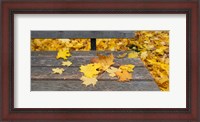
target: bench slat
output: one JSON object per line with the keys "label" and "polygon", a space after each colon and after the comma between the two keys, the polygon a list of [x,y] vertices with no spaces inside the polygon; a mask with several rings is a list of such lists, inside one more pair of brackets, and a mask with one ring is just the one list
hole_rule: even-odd
{"label": "bench slat", "polygon": [[[118,54],[128,53],[132,51],[72,51],[70,52],[72,56],[87,56],[85,57],[92,56],[96,56],[98,54],[106,55],[110,55],[112,53],[115,57],[116,59],[116,56],[120,55]],[[56,56],[58,51],[32,51],[31,54],[32,57],[54,57]]]}
{"label": "bench slat", "polygon": [[[66,60],[60,59],[57,60],[55,57],[31,57],[31,66],[63,66],[61,65],[63,61],[64,61]],[[123,64],[132,64],[136,66],[144,66],[143,62],[138,58],[131,59],[125,58],[127,59],[124,58],[120,59],[114,59],[115,64],[112,66],[119,66]],[[92,61],[89,61],[94,57],[69,57],[68,60],[72,62],[72,65],[70,66],[79,66],[88,64]]]}
{"label": "bench slat", "polygon": [[159,89],[156,84],[155,82],[143,81],[134,81],[122,83],[114,81],[101,81],[97,82],[96,86],[94,87],[91,85],[90,85],[86,87],[82,84],[82,81],[67,81],[59,80],[61,81],[55,80],[32,80],[31,87],[31,91],[159,91]]}
{"label": "bench slat", "polygon": [[31,38],[134,38],[135,34],[134,35],[134,31],[31,31]]}
{"label": "bench slat", "polygon": [[[79,71],[79,67],[61,67],[65,69],[66,70],[62,73],[64,74],[53,74],[51,69],[56,67],[32,67],[31,72],[31,78],[34,79],[47,79],[51,80],[52,79],[56,80],[56,79],[60,80],[69,79],[80,79],[83,74]],[[133,80],[153,80],[151,76],[146,69],[147,68],[141,67],[135,67],[133,74]],[[105,72],[98,76],[99,81],[100,80],[117,80],[117,78],[115,77],[110,77],[107,72]]]}

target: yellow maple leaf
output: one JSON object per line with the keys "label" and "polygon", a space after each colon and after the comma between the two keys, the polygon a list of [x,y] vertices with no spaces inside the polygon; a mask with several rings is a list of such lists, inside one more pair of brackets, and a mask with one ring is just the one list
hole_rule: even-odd
{"label": "yellow maple leaf", "polygon": [[146,58],[148,55],[147,51],[143,51],[145,52],[142,52],[140,56],[143,60],[146,59]]}
{"label": "yellow maple leaf", "polygon": [[117,56],[119,58],[124,58],[127,54],[128,53],[124,53]]}
{"label": "yellow maple leaf", "polygon": [[80,72],[82,72],[83,73],[85,77],[92,78],[97,75],[100,71],[97,69],[101,68],[101,64],[97,63],[92,64],[82,65],[80,67]]}
{"label": "yellow maple leaf", "polygon": [[138,58],[138,53],[136,52],[131,52],[128,54],[128,58]]}
{"label": "yellow maple leaf", "polygon": [[118,68],[124,71],[133,72],[133,67],[134,69],[135,65],[129,64],[125,65],[122,65]]}
{"label": "yellow maple leaf", "polygon": [[106,70],[109,74],[109,76],[114,77],[116,76],[115,72],[120,71],[122,70],[119,69],[114,67],[110,67],[110,68]]}
{"label": "yellow maple leaf", "polygon": [[64,66],[70,66],[72,63],[73,62],[67,61],[63,61],[62,64]]}
{"label": "yellow maple leaf", "polygon": [[62,58],[66,60],[67,58],[68,57],[72,55],[70,54],[69,50],[59,50],[56,57],[57,59]]}
{"label": "yellow maple leaf", "polygon": [[95,86],[98,80],[97,81],[96,77],[90,78],[83,76],[79,79],[83,81],[82,85],[83,84],[87,86],[93,84],[91,85]]}
{"label": "yellow maple leaf", "polygon": [[62,74],[64,70],[63,68],[53,68],[52,70],[54,74]]}
{"label": "yellow maple leaf", "polygon": [[91,59],[92,64],[93,63],[97,63],[101,64],[102,68],[103,71],[107,70],[110,66],[114,64],[114,58],[113,54],[111,54],[107,56],[102,55],[98,54],[98,58],[95,58]]}
{"label": "yellow maple leaf", "polygon": [[119,81],[124,82],[126,82],[130,80],[131,78],[132,80],[132,74],[131,73],[127,73],[129,72],[125,70],[121,70],[123,71],[119,71],[115,72],[115,73],[117,77],[118,75]]}

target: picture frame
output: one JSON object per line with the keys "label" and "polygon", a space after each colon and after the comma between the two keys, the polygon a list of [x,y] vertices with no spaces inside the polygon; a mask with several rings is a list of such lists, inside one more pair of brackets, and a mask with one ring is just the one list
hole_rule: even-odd
{"label": "picture frame", "polygon": [[[98,121],[147,121],[183,121],[188,122],[192,121],[196,122],[200,121],[199,110],[200,110],[199,93],[199,59],[198,55],[199,51],[199,34],[199,1],[197,0],[179,0],[175,1],[159,0],[148,1],[144,0],[138,1],[139,0],[116,1],[112,0],[106,1],[101,1],[97,0],[93,1],[89,0],[84,1],[78,0],[70,1],[72,0],[43,0],[37,1],[21,0],[17,1],[13,0],[4,0],[0,2],[1,6],[1,26],[0,30],[1,44],[1,77],[0,92],[1,96],[0,99],[1,107],[0,120],[5,122],[10,121],[86,121]],[[186,59],[186,108],[15,108],[14,105],[14,55],[14,14],[186,14],[186,44],[187,42]]]}

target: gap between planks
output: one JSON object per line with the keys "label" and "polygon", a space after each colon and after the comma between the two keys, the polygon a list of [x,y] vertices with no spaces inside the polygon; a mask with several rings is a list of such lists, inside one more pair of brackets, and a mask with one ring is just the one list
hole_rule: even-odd
{"label": "gap between planks", "polygon": [[[52,72],[52,68],[56,68],[54,67],[32,67],[31,72],[31,78],[34,79],[58,79],[56,80],[61,79],[78,79],[84,74],[79,71],[80,70],[79,67],[74,67],[76,68],[70,67],[63,68],[66,70],[61,74],[53,74]],[[135,67],[133,73],[132,72],[133,78],[134,79],[139,80],[143,79],[147,80],[148,79],[153,80],[152,76],[151,75],[145,67]],[[107,72],[104,72],[102,73],[97,77],[99,80],[104,79],[111,79],[109,80],[113,79],[115,80],[118,78],[114,77],[110,77]]]}

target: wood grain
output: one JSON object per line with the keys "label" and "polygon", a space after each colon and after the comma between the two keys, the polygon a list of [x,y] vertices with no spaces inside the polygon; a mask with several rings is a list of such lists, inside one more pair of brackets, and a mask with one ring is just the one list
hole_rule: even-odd
{"label": "wood grain", "polygon": [[[132,51],[72,51],[70,52],[72,56],[88,56],[86,57],[91,56],[97,56],[97,54],[108,55],[113,54],[114,56],[118,56],[119,54],[128,53]],[[55,57],[58,51],[32,51],[31,54],[32,57],[36,56],[39,57]]]}
{"label": "wood grain", "polygon": [[[56,79],[60,80],[69,79],[80,79],[83,74],[78,70],[80,70],[79,67],[60,67],[62,68],[66,71],[63,72],[63,74],[53,74],[51,69],[56,67],[31,67],[31,79],[35,79],[33,80],[39,79],[37,80],[43,79],[47,79],[51,80],[52,79],[56,80]],[[135,67],[133,74],[133,80],[149,80],[153,81],[153,80],[150,74],[145,67]],[[99,80],[117,80],[117,78],[115,77],[110,77],[107,72],[101,73],[98,77]]]}
{"label": "wood grain", "polygon": [[143,81],[135,81],[120,83],[122,82],[110,81],[98,81],[96,85],[94,86],[90,85],[86,87],[86,86],[82,84],[82,81],[78,80],[76,81],[72,80],[68,81],[64,80],[32,80],[31,89],[31,91],[160,91],[155,82]]}
{"label": "wood grain", "polygon": [[[104,72],[98,75],[97,80],[98,78],[98,83],[95,88],[86,87],[82,85],[80,79],[83,75],[84,74],[80,72],[80,65],[84,65],[90,63],[91,58],[97,56],[95,55],[100,52],[99,51],[73,51],[71,52],[72,56],[67,59],[72,62],[74,63],[69,67],[63,66],[61,65],[63,60],[62,58],[58,60],[55,58],[57,54],[57,52],[47,51],[35,51],[30,54],[32,54],[31,61],[31,90],[36,91],[44,91],[46,90],[51,91],[57,90],[78,91],[93,90],[91,91],[98,90],[96,91],[112,90],[129,91],[151,90],[149,91],[159,90],[158,86],[157,86],[149,72],[142,62],[140,58],[134,58],[130,59],[126,57],[121,59],[115,58],[114,62],[116,63],[112,66],[119,67],[120,65],[127,64],[133,64],[137,67],[134,68],[134,72],[132,73],[133,79],[129,81],[131,82],[129,83],[119,83],[117,77],[110,77],[107,72]],[[100,53],[104,55],[108,55],[111,53],[113,53],[115,57],[120,54],[125,52],[124,51],[118,52],[105,51],[101,52]],[[61,74],[53,74],[52,71],[53,68],[63,68],[65,71]],[[99,84],[100,81],[100,86]],[[135,85],[134,87],[132,86]]]}
{"label": "wood grain", "polygon": [[[31,58],[31,66],[61,66],[62,62],[66,60],[60,59],[57,60],[55,57],[57,56],[47,57],[43,57],[39,56],[39,57],[34,56],[32,57]],[[72,65],[70,66],[78,66],[85,65],[91,63],[91,61],[90,60],[94,57],[90,56],[89,57],[85,56],[71,56],[73,57],[69,57],[68,60],[72,62]],[[144,66],[143,62],[138,58],[130,59],[128,58],[124,59],[126,58],[118,59],[117,58],[114,60],[115,64],[113,66],[119,67],[120,65],[125,64],[132,64],[136,66]]]}

